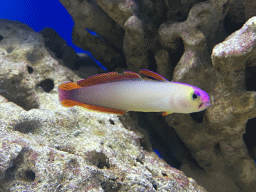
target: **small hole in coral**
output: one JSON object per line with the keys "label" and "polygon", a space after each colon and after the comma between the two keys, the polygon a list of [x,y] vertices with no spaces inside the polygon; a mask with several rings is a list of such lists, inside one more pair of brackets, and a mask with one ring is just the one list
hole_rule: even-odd
{"label": "small hole in coral", "polygon": [[252,60],[247,61],[245,71],[245,77],[246,91],[256,91],[256,84],[253,82],[256,82],[256,63],[254,59]]}
{"label": "small hole in coral", "polygon": [[31,170],[27,171],[26,172],[26,178],[31,181],[34,181],[35,179],[35,173]]}
{"label": "small hole in coral", "polygon": [[148,69],[152,71],[157,71],[157,66],[155,58],[154,52],[149,50],[148,53],[148,60],[149,64],[148,65]]}
{"label": "small hole in coral", "polygon": [[143,159],[137,158],[136,157],[136,161],[142,164],[143,166],[144,162],[141,160]]}
{"label": "small hole in coral", "polygon": [[182,17],[182,12],[180,11],[179,10],[176,14],[177,17]]}
{"label": "small hole in coral", "polygon": [[9,53],[10,53],[15,49],[12,47],[8,47],[6,51]]}
{"label": "small hole in coral", "polygon": [[14,128],[15,131],[19,131],[21,133],[33,133],[39,126],[39,122],[35,120],[30,120],[32,121],[27,120],[29,121],[24,121],[16,125]]}
{"label": "small hole in coral", "polygon": [[103,181],[101,184],[102,189],[107,192],[118,192],[120,190],[121,186],[121,184],[116,182],[117,181],[113,181],[109,180],[107,181]]}
{"label": "small hole in coral", "polygon": [[50,79],[46,79],[44,80],[38,85],[42,87],[45,92],[49,93],[54,87],[54,81]]}
{"label": "small hole in coral", "polygon": [[153,188],[156,190],[157,190],[157,186],[154,182],[153,184]]}
{"label": "small hole in coral", "polygon": [[[243,22],[239,22],[233,21],[232,20],[229,16],[228,14],[224,19],[224,28],[226,32],[230,34],[238,30],[242,27],[244,23]],[[245,21],[246,21],[245,17],[244,20]]]}
{"label": "small hole in coral", "polygon": [[104,153],[93,151],[92,150],[89,155],[91,163],[101,169],[105,168],[103,167],[110,168],[109,161],[107,157]]}
{"label": "small hole in coral", "polygon": [[253,159],[256,159],[256,145],[255,134],[255,130],[256,118],[252,118],[254,119],[249,119],[246,125],[246,131],[243,135],[243,137],[244,143],[245,143],[250,155]]}
{"label": "small hole in coral", "polygon": [[113,120],[111,119],[109,119],[109,121],[113,126],[115,124]]}
{"label": "small hole in coral", "polygon": [[191,113],[190,115],[194,121],[198,123],[202,123],[205,113],[205,111],[203,111],[199,112]]}
{"label": "small hole in coral", "polygon": [[11,82],[12,85],[17,84],[18,84],[18,80],[16,79],[12,79]]}
{"label": "small hole in coral", "polygon": [[2,41],[3,37],[3,36],[0,35],[0,43]]}
{"label": "small hole in coral", "polygon": [[31,66],[27,66],[27,71],[28,69],[29,74],[33,73],[33,68]]}
{"label": "small hole in coral", "polygon": [[221,153],[221,151],[220,144],[218,142],[216,145],[215,143],[213,150],[214,148],[214,152],[216,155]]}
{"label": "small hole in coral", "polygon": [[76,160],[78,159],[73,158],[71,159],[70,159],[68,163],[70,167],[71,166],[74,167],[78,167],[79,165],[78,161]]}
{"label": "small hole in coral", "polygon": [[169,176],[164,172],[162,172],[163,177],[164,176]]}
{"label": "small hole in coral", "polygon": [[10,181],[14,179],[15,172],[16,168],[16,165],[12,165],[14,166],[7,168],[9,169],[6,169],[4,178],[6,181]]}

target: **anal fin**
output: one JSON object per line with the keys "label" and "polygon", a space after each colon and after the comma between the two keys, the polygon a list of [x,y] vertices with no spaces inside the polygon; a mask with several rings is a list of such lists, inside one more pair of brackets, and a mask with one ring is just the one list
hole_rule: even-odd
{"label": "anal fin", "polygon": [[109,108],[107,108],[99,106],[91,105],[71,100],[64,100],[60,103],[64,106],[67,107],[79,106],[85,108],[89,110],[100,112],[106,113],[117,114],[121,115],[125,113],[125,111],[118,110]]}

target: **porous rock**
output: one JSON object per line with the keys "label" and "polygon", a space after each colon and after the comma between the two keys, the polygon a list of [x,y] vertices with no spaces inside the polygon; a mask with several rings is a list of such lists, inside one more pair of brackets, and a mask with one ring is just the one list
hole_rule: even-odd
{"label": "porous rock", "polygon": [[[256,41],[255,39],[256,35],[256,17],[253,17],[239,30],[234,33],[213,48],[211,59],[214,71],[216,77],[214,81],[216,85],[211,85],[213,89],[208,91],[211,97],[212,105],[205,113],[201,122],[197,122],[189,115],[174,114],[165,118],[170,126],[174,127],[176,131],[186,145],[190,150],[198,163],[206,172],[211,173],[213,177],[220,174],[222,175],[222,181],[225,180],[229,183],[233,180],[235,185],[231,184],[225,191],[255,191],[256,171],[255,161],[252,159],[244,142],[243,137],[248,120],[256,117],[255,104],[256,92],[252,91],[246,91],[245,74],[246,66],[254,68],[249,61],[255,59]],[[199,179],[199,183],[203,185],[203,179]],[[216,190],[216,186],[213,185],[211,191]],[[190,171],[186,171],[187,167],[183,170],[187,173]],[[197,171],[193,170],[191,176]],[[218,189],[223,191],[223,188]],[[234,188],[236,185],[237,189]]]}

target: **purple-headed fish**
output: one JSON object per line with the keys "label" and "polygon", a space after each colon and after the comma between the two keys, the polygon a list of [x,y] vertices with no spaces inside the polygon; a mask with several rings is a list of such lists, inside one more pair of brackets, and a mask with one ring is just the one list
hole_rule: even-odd
{"label": "purple-headed fish", "polygon": [[173,113],[190,113],[202,111],[211,105],[209,96],[206,92],[194,86],[187,84],[176,82],[171,82],[160,75],[147,69],[143,69],[138,73],[157,79],[155,80],[144,79],[138,74],[133,72],[127,71],[122,74],[114,72],[100,74],[78,81],[77,83],[67,82],[59,86],[59,98],[62,105],[68,107],[72,107],[76,105],[92,110],[102,112],[118,114],[123,114],[128,111],[153,112],[162,112],[164,116]]}

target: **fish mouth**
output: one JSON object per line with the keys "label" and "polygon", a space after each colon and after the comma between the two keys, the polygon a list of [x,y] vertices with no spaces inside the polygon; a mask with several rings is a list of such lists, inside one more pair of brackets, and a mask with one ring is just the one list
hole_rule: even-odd
{"label": "fish mouth", "polygon": [[208,107],[211,105],[209,101],[205,102],[203,102],[199,105],[198,109],[204,106],[207,108]]}

